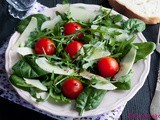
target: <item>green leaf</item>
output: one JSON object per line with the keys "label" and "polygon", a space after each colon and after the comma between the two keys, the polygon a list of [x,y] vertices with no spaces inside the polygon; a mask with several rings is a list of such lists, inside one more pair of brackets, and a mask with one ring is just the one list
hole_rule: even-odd
{"label": "green leaf", "polygon": [[76,100],[75,108],[79,111],[80,115],[82,115],[85,110],[89,110],[94,109],[98,106],[99,106],[99,105],[101,102],[106,93],[106,91],[104,90],[100,90],[90,87],[88,88],[87,88],[80,94]]}
{"label": "green leaf", "polygon": [[31,15],[26,18],[25,19],[20,21],[17,26],[16,29],[18,32],[22,33],[25,29],[29,23],[32,17],[33,17],[37,18],[38,24],[38,28],[40,28],[43,22],[49,20],[50,18],[42,14],[33,14],[35,15]]}
{"label": "green leaf", "polygon": [[135,63],[140,60],[142,59],[146,59],[146,57],[154,51],[156,47],[155,43],[151,42],[146,42],[142,43],[134,43],[132,44],[138,47],[136,56]]}
{"label": "green leaf", "polygon": [[123,19],[122,15],[118,14],[119,15],[114,15],[113,18],[114,23],[116,23],[122,21]]}
{"label": "green leaf", "polygon": [[115,90],[129,90],[131,87],[131,78],[133,75],[133,71],[131,70],[127,75],[123,76],[117,81],[114,82],[113,80],[114,83],[113,84],[118,88]]}
{"label": "green leaf", "polygon": [[33,86],[26,83],[23,78],[20,77],[14,74],[12,74],[9,78],[10,82],[15,86],[21,89],[26,91],[30,91],[30,88],[33,87]]}
{"label": "green leaf", "polygon": [[124,29],[125,29],[129,31],[131,32],[129,33],[138,32],[143,32],[141,31],[145,30],[146,26],[144,22],[138,19],[132,18],[133,19],[128,19],[128,20],[124,22],[124,27],[123,25]]}
{"label": "green leaf", "polygon": [[63,3],[61,4],[69,4],[68,0],[63,0]]}
{"label": "green leaf", "polygon": [[25,56],[15,64],[12,68],[14,72],[14,74],[15,74],[21,77],[30,78],[40,77],[40,76],[48,74],[49,73],[45,71],[40,68],[39,67],[35,62],[35,60],[34,56]]}
{"label": "green leaf", "polygon": [[71,101],[71,100],[67,98],[61,93],[62,94],[57,94],[53,91],[51,89],[50,94],[50,96],[54,102],[59,103],[70,103]]}
{"label": "green leaf", "polygon": [[70,103],[71,101],[71,100],[67,98],[62,94],[61,89],[61,85],[58,85],[64,81],[65,80],[61,80],[64,79],[64,76],[61,75],[59,76],[60,75],[56,76],[53,72],[51,75],[50,73],[50,78],[48,82],[45,81],[43,84],[47,84],[48,89],[49,87],[48,95],[44,98],[39,97],[41,98],[39,98],[35,97],[36,94],[35,95],[33,90],[32,93],[30,92],[32,96],[36,98],[36,101],[39,102],[43,102],[49,99],[50,97],[54,102],[59,103]]}
{"label": "green leaf", "polygon": [[131,87],[131,80],[127,80],[129,81],[123,83],[119,82],[114,83],[114,85],[118,88],[115,90],[129,90]]}

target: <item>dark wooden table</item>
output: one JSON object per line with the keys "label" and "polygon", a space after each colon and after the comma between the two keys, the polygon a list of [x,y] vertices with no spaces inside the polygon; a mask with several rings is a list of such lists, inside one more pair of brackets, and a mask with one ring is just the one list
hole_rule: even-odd
{"label": "dark wooden table", "polygon": [[[130,120],[128,119],[137,120],[141,120],[143,119],[148,120],[152,120],[149,113],[150,105],[155,90],[159,65],[160,58],[158,53],[156,51],[152,54],[151,59],[151,66],[149,74],[143,86],[139,91],[127,104],[120,118],[122,120]],[[53,119],[47,116],[29,109],[25,108],[10,101],[0,97],[0,120],[10,120],[10,118],[18,120],[19,119],[38,120],[48,120]],[[20,21],[10,16],[7,10],[7,4],[5,0],[0,0],[0,47],[6,42],[7,42],[10,37],[14,31],[16,24]],[[146,29],[143,33],[147,40],[150,41],[156,42],[158,31],[158,25],[147,25]],[[78,3],[97,4],[102,5],[106,7],[110,7],[107,0],[71,0],[68,2],[73,3]],[[39,0],[37,1],[49,7],[53,7],[58,3],[62,3],[62,0]]]}

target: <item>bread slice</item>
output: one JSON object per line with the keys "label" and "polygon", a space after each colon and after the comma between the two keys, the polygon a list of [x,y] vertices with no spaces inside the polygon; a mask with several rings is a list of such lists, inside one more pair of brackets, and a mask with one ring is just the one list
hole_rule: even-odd
{"label": "bread slice", "polygon": [[142,20],[147,24],[155,24],[160,23],[160,0],[108,0],[110,5],[112,5],[110,6],[114,8],[113,9],[126,16],[129,18],[137,18]]}

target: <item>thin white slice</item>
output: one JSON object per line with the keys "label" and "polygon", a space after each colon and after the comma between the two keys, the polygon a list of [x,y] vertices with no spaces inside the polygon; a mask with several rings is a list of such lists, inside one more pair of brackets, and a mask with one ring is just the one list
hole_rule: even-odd
{"label": "thin white slice", "polygon": [[67,13],[69,10],[70,12],[71,17],[75,20],[80,20],[82,22],[87,22],[89,20],[94,20],[94,19],[97,15],[95,12],[91,11],[87,11],[85,8],[77,7],[67,4],[63,5],[61,4],[59,4],[56,6],[59,12],[62,13]]}
{"label": "thin white slice", "polygon": [[107,90],[114,90],[118,87],[115,86],[111,83],[109,83],[111,82],[102,77],[98,75],[96,75],[87,71],[83,71],[85,72],[81,72],[80,75],[81,76],[86,79],[90,80],[96,77],[97,78],[99,82],[98,82],[94,85],[91,86],[98,89]]}
{"label": "thin white slice", "polygon": [[24,79],[26,83],[31,85],[43,91],[47,91],[47,87],[43,85],[40,81],[36,79],[32,79],[24,78]]}
{"label": "thin white slice", "polygon": [[27,41],[30,34],[32,32],[36,29],[37,29],[37,19],[34,17],[32,17],[28,25],[21,35],[20,36],[19,38],[13,47],[14,48],[19,47],[17,46],[24,47],[26,42]]}
{"label": "thin white slice", "polygon": [[130,49],[130,50],[125,56],[120,63],[120,69],[118,73],[114,76],[114,80],[119,80],[121,77],[126,75],[127,74],[128,74],[132,67],[134,63],[137,51],[137,49],[133,47]]}
{"label": "thin white slice", "polygon": [[[49,64],[48,60],[45,58],[44,57],[36,59],[36,62],[38,66],[42,69],[51,73],[54,72],[56,74],[69,75],[75,72],[73,69],[65,68],[60,68],[60,67]],[[90,80],[94,77],[95,77],[100,81],[96,84],[91,86],[95,87],[94,88],[106,90],[113,90],[117,88],[113,85],[113,84],[106,80],[102,77],[91,73],[86,71],[81,73],[80,72],[79,76],[83,76],[82,77],[87,79]]]}
{"label": "thin white slice", "polygon": [[[106,32],[106,34],[104,36],[105,39],[111,39],[110,34],[113,34],[113,32],[119,32],[120,34],[119,35],[115,35],[115,37],[117,41],[121,41],[126,40],[131,38],[131,35],[128,34],[128,31],[116,28],[109,28],[104,26],[100,26],[100,28],[101,30]],[[99,26],[97,25],[93,25],[92,24],[91,29],[95,30],[98,29]],[[95,35],[99,36],[100,34],[97,32],[95,32]]]}
{"label": "thin white slice", "polygon": [[111,53],[107,50],[105,51],[101,49],[98,49],[94,50],[93,54],[90,56],[84,59],[87,61],[90,61],[102,58],[103,57],[109,56],[110,54]]}
{"label": "thin white slice", "polygon": [[31,54],[34,54],[34,50],[30,48],[26,47],[18,47],[17,50],[18,53],[23,56]]}
{"label": "thin white slice", "polygon": [[54,29],[55,26],[58,22],[62,20],[62,19],[59,15],[54,18],[54,19],[47,21],[44,22],[41,27],[41,30],[43,30],[47,28],[48,29]]}
{"label": "thin white slice", "polygon": [[36,60],[36,64],[42,69],[46,71],[51,73],[54,72],[56,74],[69,75],[75,72],[75,70],[68,68],[65,67],[61,68],[58,66],[53,65],[49,63],[49,61],[44,57],[40,57],[42,58],[37,58]]}

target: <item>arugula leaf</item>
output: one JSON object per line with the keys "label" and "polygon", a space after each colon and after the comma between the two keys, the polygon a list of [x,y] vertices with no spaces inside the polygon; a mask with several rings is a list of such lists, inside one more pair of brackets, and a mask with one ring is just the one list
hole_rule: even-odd
{"label": "arugula leaf", "polygon": [[138,19],[133,18],[131,19],[127,19],[129,20],[125,21],[123,25],[124,29],[128,30],[129,31],[131,32],[129,33],[137,32],[141,32],[145,30],[146,26],[144,22]]}
{"label": "arugula leaf", "polygon": [[120,41],[115,43],[113,46],[109,47],[110,50],[112,55],[110,55],[116,57],[118,62],[120,62],[122,59],[128,52],[131,48],[132,47],[132,43],[135,39],[137,37],[135,35],[133,36],[128,40]]}
{"label": "arugula leaf", "polygon": [[49,90],[49,92],[46,98],[42,99],[37,99],[37,102],[43,102],[49,99],[50,98],[52,98],[50,99],[57,103],[70,103],[71,101],[71,100],[63,95],[61,91],[62,84],[64,81],[65,80],[71,76],[57,75],[55,75],[54,72],[50,75],[48,83],[47,81],[42,84],[48,85],[47,86]]}
{"label": "arugula leaf", "polygon": [[120,14],[116,14],[118,15],[113,15],[113,17],[112,18],[114,23],[117,23],[122,21],[123,19],[122,15]]}
{"label": "arugula leaf", "polygon": [[20,21],[17,26],[16,29],[18,32],[22,33],[25,29],[29,23],[32,17],[33,17],[37,18],[38,24],[38,28],[40,28],[43,22],[49,20],[50,18],[42,14],[33,14],[35,15],[31,15],[26,18],[25,19]]}
{"label": "arugula leaf", "polygon": [[100,104],[107,91],[103,90],[100,90],[90,87],[88,88],[87,88],[80,94],[76,100],[75,108],[79,111],[80,115],[82,115],[85,110],[89,110],[94,109]]}
{"label": "arugula leaf", "polygon": [[142,43],[134,43],[132,44],[138,47],[136,56],[135,63],[140,60],[143,59],[147,59],[145,58],[155,50],[156,46],[154,42],[144,42]]}
{"label": "arugula leaf", "polygon": [[71,100],[65,97],[62,93],[60,94],[56,94],[55,92],[51,91],[50,92],[50,96],[54,102],[55,101],[57,103],[70,103],[71,101]]}

